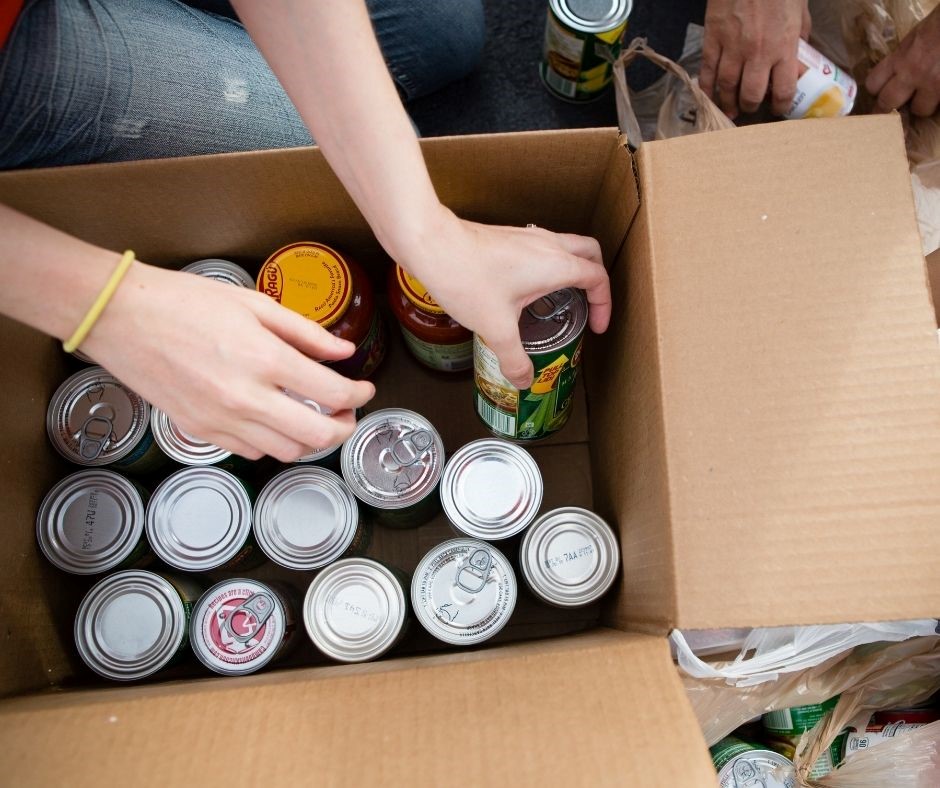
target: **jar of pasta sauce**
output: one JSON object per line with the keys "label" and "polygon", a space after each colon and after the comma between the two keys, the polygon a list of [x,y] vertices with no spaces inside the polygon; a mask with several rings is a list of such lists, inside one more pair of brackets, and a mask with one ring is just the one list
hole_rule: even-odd
{"label": "jar of pasta sauce", "polygon": [[357,348],[349,358],[327,363],[343,376],[355,379],[367,378],[384,358],[386,342],[385,329],[377,309],[371,285],[363,269],[353,260],[322,244],[311,242],[298,242],[281,248],[270,256],[261,268],[257,280],[257,289],[291,310],[317,322],[336,336],[351,341]]}
{"label": "jar of pasta sauce", "polygon": [[411,353],[419,362],[432,369],[444,372],[463,372],[473,367],[473,334],[454,320],[440,307],[420,282],[397,265],[389,267],[387,286],[391,308],[400,326],[405,343]]}

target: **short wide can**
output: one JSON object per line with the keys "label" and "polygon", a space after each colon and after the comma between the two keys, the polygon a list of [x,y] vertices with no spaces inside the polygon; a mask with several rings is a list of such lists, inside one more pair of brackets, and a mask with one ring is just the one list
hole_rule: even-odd
{"label": "short wide can", "polygon": [[795,770],[791,761],[778,753],[743,741],[735,737],[729,736],[718,742],[710,748],[713,763],[718,773],[718,781],[720,788],[738,788],[742,786],[759,786],[763,788],[795,788],[796,784]]}

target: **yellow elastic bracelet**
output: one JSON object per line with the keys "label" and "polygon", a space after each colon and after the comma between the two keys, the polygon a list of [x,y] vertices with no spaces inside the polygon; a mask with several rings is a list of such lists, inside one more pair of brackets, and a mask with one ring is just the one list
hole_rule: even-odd
{"label": "yellow elastic bracelet", "polygon": [[63,343],[64,350],[69,353],[73,353],[86,338],[107,305],[135,258],[134,251],[128,250],[123,253],[121,260],[95,301],[71,337]]}

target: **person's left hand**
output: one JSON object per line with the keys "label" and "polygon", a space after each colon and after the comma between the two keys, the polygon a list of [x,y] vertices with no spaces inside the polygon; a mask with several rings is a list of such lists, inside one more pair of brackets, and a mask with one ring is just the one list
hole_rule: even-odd
{"label": "person's left hand", "polygon": [[878,64],[869,74],[866,80],[866,89],[877,98],[876,109],[886,112],[896,109],[910,101],[912,114],[924,117],[932,116],[937,110],[940,103],[940,5],[904,37],[897,49]]}

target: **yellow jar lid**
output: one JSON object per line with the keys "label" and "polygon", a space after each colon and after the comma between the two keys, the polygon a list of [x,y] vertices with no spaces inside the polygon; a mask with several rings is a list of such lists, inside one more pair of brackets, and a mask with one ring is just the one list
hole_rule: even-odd
{"label": "yellow jar lid", "polygon": [[340,254],[327,246],[313,242],[299,242],[283,247],[271,255],[261,268],[257,280],[257,289],[273,298],[284,306],[328,328],[337,322],[344,314],[352,299],[352,286],[350,269]]}
{"label": "yellow jar lid", "polygon": [[438,305],[421,282],[396,265],[396,275],[397,281],[403,293],[414,305],[423,311],[433,314],[441,315],[445,314],[445,310]]}

